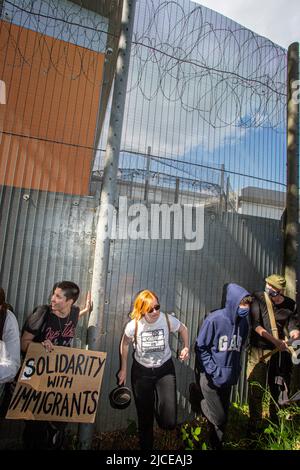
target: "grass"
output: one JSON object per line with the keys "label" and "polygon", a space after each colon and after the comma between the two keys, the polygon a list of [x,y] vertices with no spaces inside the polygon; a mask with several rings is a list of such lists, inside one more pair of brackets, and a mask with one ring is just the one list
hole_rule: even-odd
{"label": "grass", "polygon": [[[224,440],[224,450],[300,450],[300,407],[294,407],[288,410],[283,410],[277,424],[272,423],[265,419],[264,422],[265,429],[263,430],[253,438],[247,437],[247,426],[248,420],[247,407],[233,403],[230,409],[229,418]],[[201,450],[201,451],[210,450],[208,435],[209,432],[207,422],[204,418],[198,417],[192,421],[179,424],[173,431],[165,431],[158,428],[154,428],[154,449],[164,451]],[[131,422],[126,429],[111,432],[97,433],[93,437],[92,450],[139,450],[139,446],[138,437],[135,424]],[[65,449],[74,449],[78,448],[76,436],[69,434],[66,440]]]}
{"label": "grass", "polygon": [[[278,423],[271,423],[265,411],[263,419],[261,431],[250,438],[247,434],[249,415],[248,406],[240,403],[232,403],[229,410],[228,420],[223,445],[224,450],[300,450],[300,407],[294,404],[281,408],[277,407]],[[164,451],[199,450],[204,451],[210,449],[209,442],[209,426],[207,420],[201,416],[197,416],[192,421],[181,423],[172,431],[165,431],[158,428],[154,428],[154,449]],[[112,432],[100,433],[94,435],[92,448],[96,450],[139,450],[137,429],[135,421],[129,421],[126,429]],[[69,436],[66,448],[73,449],[77,448],[76,437]],[[270,396],[267,391],[264,398],[264,407],[268,410]]]}
{"label": "grass", "polygon": [[[137,429],[135,421],[129,421],[126,429],[116,431],[100,433],[95,433],[92,444],[92,450],[139,450],[139,443]],[[154,450],[175,450],[179,451],[184,449],[183,443],[180,437],[180,424],[172,431],[165,431],[158,428],[154,428]],[[78,444],[77,439],[74,435],[70,434],[67,436],[65,449],[78,449]]]}
{"label": "grass", "polygon": [[[278,410],[278,423],[270,423],[266,411],[264,415],[262,431],[250,439],[247,435],[247,429],[249,417],[248,406],[233,402],[230,407],[227,426],[224,438],[224,450],[300,450],[300,407],[294,403]],[[206,419],[201,416],[197,416],[193,420],[181,423],[172,431],[165,431],[158,428],[154,428],[154,450],[169,451],[196,450],[203,451],[209,449],[209,427]],[[129,421],[125,429],[111,432],[95,433],[92,445],[92,450],[139,450],[137,429],[135,421]],[[11,423],[5,423],[2,419],[1,426],[2,435],[0,441],[1,449],[20,449],[22,442],[18,440],[21,429],[15,428],[15,436],[8,432],[11,427]],[[64,450],[74,450],[78,448],[78,443],[73,427],[73,432],[67,431],[67,437],[65,441]],[[269,397],[266,393],[265,400],[265,409],[267,409]],[[6,424],[8,429],[4,428]]]}

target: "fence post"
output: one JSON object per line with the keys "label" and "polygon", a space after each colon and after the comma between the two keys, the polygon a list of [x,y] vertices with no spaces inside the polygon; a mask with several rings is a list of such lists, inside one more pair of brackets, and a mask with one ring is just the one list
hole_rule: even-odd
{"label": "fence post", "polygon": [[297,285],[297,263],[298,239],[299,197],[299,178],[298,174],[299,170],[299,105],[295,97],[295,84],[299,85],[299,43],[292,43],[288,49],[288,56],[287,60],[288,74],[287,78],[288,82],[287,99],[287,183],[286,206],[286,221],[284,233],[284,273],[286,280],[286,292],[288,296],[296,300]]}
{"label": "fence post", "polygon": [[[299,210],[299,104],[295,92],[299,86],[299,43],[294,43],[289,46],[288,51],[287,65],[288,69],[287,112],[287,184],[286,207],[286,221],[284,235],[284,272],[287,285],[286,292],[288,296],[295,300],[297,296],[297,265]],[[296,393],[300,386],[300,365],[293,365],[290,387],[290,394]]]}
{"label": "fence post", "polygon": [[146,165],[145,182],[144,199],[146,202],[146,204],[148,200],[149,186],[150,170],[151,158],[151,146],[148,146],[146,159]]}
{"label": "fence post", "polygon": [[[124,0],[123,5],[120,36],[111,111],[107,143],[104,161],[104,169],[100,200],[99,214],[96,232],[96,241],[91,292],[93,303],[93,310],[89,318],[88,331],[88,349],[97,351],[101,350],[101,339],[103,335],[103,323],[107,276],[110,248],[110,234],[112,226],[112,208],[116,206],[115,198],[117,185],[117,174],[119,163],[119,157],[127,84],[135,8],[136,0]],[[90,449],[94,428],[94,424],[81,424],[79,428],[79,440],[81,449]]]}

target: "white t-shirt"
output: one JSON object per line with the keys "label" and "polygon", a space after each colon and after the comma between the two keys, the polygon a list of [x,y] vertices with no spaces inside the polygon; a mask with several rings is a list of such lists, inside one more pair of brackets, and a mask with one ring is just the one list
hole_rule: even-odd
{"label": "white t-shirt", "polygon": [[17,320],[14,314],[7,309],[7,315],[5,321],[3,332],[3,337],[0,341],[0,384],[5,383],[10,381],[14,378],[18,371],[20,364],[20,336],[18,324]]}
{"label": "white t-shirt", "polygon": [[[134,354],[134,357],[137,362],[146,367],[159,367],[167,361],[171,356],[171,351],[169,345],[169,330],[165,314],[160,311],[160,315],[154,323],[148,323],[144,316],[138,321],[137,336],[137,342]],[[125,327],[125,335],[134,341],[135,327],[135,320],[131,320]],[[177,318],[171,315],[168,315],[170,326],[170,331],[175,332],[179,330],[181,323]]]}

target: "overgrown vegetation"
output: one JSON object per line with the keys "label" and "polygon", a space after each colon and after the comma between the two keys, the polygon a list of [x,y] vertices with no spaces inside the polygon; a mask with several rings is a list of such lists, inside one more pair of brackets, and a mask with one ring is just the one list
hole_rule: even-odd
{"label": "overgrown vegetation", "polygon": [[[274,402],[277,408],[277,422],[271,422],[268,417],[267,412],[272,397],[268,391],[263,389],[264,393],[263,404],[263,422],[259,432],[248,434],[249,413],[248,405],[237,402],[231,404],[229,411],[228,421],[223,444],[224,450],[300,450],[300,407],[295,402],[281,408]],[[198,416],[191,421],[182,423],[172,431],[164,431],[158,428],[154,429],[154,449],[165,451],[170,450],[179,451],[183,450],[200,451],[211,450],[209,437],[210,431],[209,423],[203,416]],[[139,450],[137,427],[135,421],[130,420],[127,428],[119,431],[95,434],[93,441],[93,450]],[[65,448],[72,449],[78,449],[78,443],[74,435],[69,435]],[[258,383],[252,384],[262,388]]]}
{"label": "overgrown vegetation", "polygon": [[[248,435],[248,429],[249,415],[248,406],[237,402],[231,404],[229,411],[229,417],[224,439],[224,450],[300,450],[300,406],[295,402],[281,408],[277,405],[277,422],[271,422],[268,417],[267,412],[271,398],[268,392],[264,390],[264,416],[260,433]],[[154,449],[164,451],[175,451],[179,452],[183,450],[198,451],[210,450],[209,433],[209,426],[207,420],[201,416],[197,416],[193,420],[179,424],[173,431],[165,431],[158,428],[154,429]],[[138,436],[136,422],[130,419],[126,428],[121,430],[95,434],[93,438],[92,449],[97,450],[139,450]],[[21,435],[22,427],[16,428],[14,438],[8,433],[9,427],[5,432],[5,424],[9,424],[2,420],[1,424],[2,430],[2,440],[0,444],[1,449],[22,449]],[[64,444],[64,449],[71,450],[79,449],[78,439],[75,434],[75,430],[73,426],[73,432],[69,431]]]}
{"label": "overgrown vegetation", "polygon": [[[265,415],[262,430],[254,436],[248,437],[247,430],[249,417],[248,406],[233,402],[229,411],[229,417],[224,442],[224,450],[300,450],[300,407],[294,404],[278,410],[278,423],[271,423]],[[182,450],[201,451],[210,450],[209,437],[209,427],[205,418],[199,416],[192,421],[183,423],[172,431],[164,431],[156,428],[154,432],[154,449],[159,450],[174,450],[178,452]],[[96,434],[93,440],[93,450],[139,450],[136,422],[130,421],[127,428],[119,431]],[[78,449],[77,440],[70,435],[67,442],[66,449]],[[268,395],[265,400],[269,399]]]}
{"label": "overgrown vegetation", "polygon": [[[272,397],[269,391],[265,389],[258,383],[253,383],[253,385],[262,388],[264,393],[263,404],[264,416],[262,424],[261,431],[249,437],[247,431],[249,415],[248,406],[235,403],[231,406],[225,444],[226,448],[235,449],[277,450],[300,450],[300,407],[295,403],[291,403],[283,407],[279,407]],[[272,423],[267,414],[271,399],[277,410],[277,421]]]}
{"label": "overgrown vegetation", "polygon": [[205,435],[205,431],[203,432],[205,428],[205,423],[199,420],[195,423],[186,423],[181,426],[181,437],[183,442],[185,446],[185,450],[207,450],[207,445],[205,441],[206,436]]}

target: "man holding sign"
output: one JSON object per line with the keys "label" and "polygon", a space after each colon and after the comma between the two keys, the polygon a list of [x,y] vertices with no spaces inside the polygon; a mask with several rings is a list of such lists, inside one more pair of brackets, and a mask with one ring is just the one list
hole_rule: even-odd
{"label": "man holding sign", "polygon": [[[26,353],[29,345],[33,342],[42,344],[47,352],[51,353],[55,346],[59,346],[70,347],[75,334],[75,330],[78,322],[79,316],[87,313],[91,311],[91,301],[88,294],[86,306],[84,310],[80,311],[79,307],[74,305],[78,298],[80,292],[79,288],[75,283],[68,281],[63,281],[55,284],[52,291],[51,301],[50,305],[38,306],[27,319],[22,331],[21,344],[22,353]],[[60,448],[63,441],[65,423],[54,423],[50,421],[26,421],[25,429],[23,434],[24,444],[26,448]]]}

